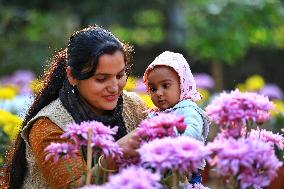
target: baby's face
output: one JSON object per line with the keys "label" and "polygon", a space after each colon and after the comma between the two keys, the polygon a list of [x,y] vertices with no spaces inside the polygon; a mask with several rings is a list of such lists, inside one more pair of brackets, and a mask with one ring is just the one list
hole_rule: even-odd
{"label": "baby's face", "polygon": [[150,96],[155,106],[159,108],[160,110],[164,110],[172,107],[178,103],[180,98],[180,88],[179,77],[177,73],[171,68],[166,66],[158,66],[160,67],[156,67],[148,73],[148,80],[147,85],[149,93]]}

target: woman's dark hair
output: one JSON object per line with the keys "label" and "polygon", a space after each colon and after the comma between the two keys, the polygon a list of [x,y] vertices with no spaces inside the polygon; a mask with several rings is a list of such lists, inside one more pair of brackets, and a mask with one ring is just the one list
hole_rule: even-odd
{"label": "woman's dark hair", "polygon": [[[79,31],[76,31],[70,38],[67,48],[58,52],[50,61],[50,67],[45,72],[42,78],[43,85],[39,93],[35,94],[35,99],[30,108],[23,122],[22,127],[26,125],[39,111],[54,100],[58,98],[59,92],[63,85],[63,82],[67,79],[66,74],[66,67],[71,66],[71,73],[73,77],[79,80],[83,80],[92,76],[95,72],[98,62],[99,57],[104,54],[112,54],[119,50],[123,53],[125,61],[127,74],[129,75],[131,67],[131,55],[133,50],[131,46],[122,43],[112,34],[108,31],[100,27],[94,26],[89,26]],[[1,185],[5,184],[12,189],[17,189],[22,186],[27,168],[26,153],[26,146],[20,132],[17,137],[15,142],[6,154],[4,171],[6,183],[1,183]]]}

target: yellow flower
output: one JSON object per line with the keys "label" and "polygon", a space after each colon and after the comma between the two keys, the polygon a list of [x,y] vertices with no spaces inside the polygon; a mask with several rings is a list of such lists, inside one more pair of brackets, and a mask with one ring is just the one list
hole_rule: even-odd
{"label": "yellow flower", "polygon": [[30,87],[33,93],[35,93],[35,94],[39,92],[43,85],[41,81],[38,79],[36,79],[30,82]]}
{"label": "yellow flower", "polygon": [[14,98],[17,94],[17,88],[10,86],[6,86],[8,87],[4,87],[0,88],[0,100],[3,99],[1,100],[9,99],[9,100]]}
{"label": "yellow flower", "polygon": [[8,135],[11,140],[15,139],[16,136],[19,130],[22,123],[22,119],[19,117],[4,110],[0,110],[0,127],[2,127],[4,132]]}
{"label": "yellow flower", "polygon": [[272,102],[274,103],[274,107],[276,107],[271,111],[271,115],[273,116],[277,116],[279,114],[283,114],[284,112],[284,102],[280,100],[273,100]]}
{"label": "yellow flower", "polygon": [[247,90],[250,91],[256,91],[262,89],[265,84],[265,82],[263,78],[259,75],[254,75],[246,79],[245,84]]}
{"label": "yellow flower", "polygon": [[129,76],[127,80],[127,81],[126,85],[124,89],[127,91],[132,91],[136,85],[136,78],[132,76]]}
{"label": "yellow flower", "polygon": [[240,90],[238,91],[245,92],[246,90],[246,85],[242,83],[238,83],[235,88],[238,89]]}
{"label": "yellow flower", "polygon": [[149,108],[153,108],[154,106],[154,105],[149,95],[148,95],[144,93],[139,93],[138,95],[140,96],[147,106]]}
{"label": "yellow flower", "polygon": [[204,103],[209,97],[210,96],[210,92],[208,90],[200,88],[198,88],[198,92],[202,95],[202,99],[198,101],[197,100],[197,104],[199,104],[199,105]]}

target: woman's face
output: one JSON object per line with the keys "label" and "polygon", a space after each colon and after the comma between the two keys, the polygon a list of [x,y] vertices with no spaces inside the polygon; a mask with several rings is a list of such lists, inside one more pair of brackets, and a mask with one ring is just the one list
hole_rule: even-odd
{"label": "woman's face", "polygon": [[94,75],[88,79],[82,80],[76,80],[76,86],[82,98],[89,104],[96,114],[101,115],[107,110],[113,110],[117,105],[118,99],[126,83],[126,69],[123,52],[117,51],[113,54],[104,54],[99,57],[98,64]]}

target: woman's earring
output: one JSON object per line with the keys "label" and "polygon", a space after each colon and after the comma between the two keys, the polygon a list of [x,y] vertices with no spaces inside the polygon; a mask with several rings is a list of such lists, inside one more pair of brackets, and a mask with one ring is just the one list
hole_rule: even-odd
{"label": "woman's earring", "polygon": [[75,86],[76,85],[72,86],[72,90],[71,90],[74,95],[75,93],[74,88],[75,90]]}

